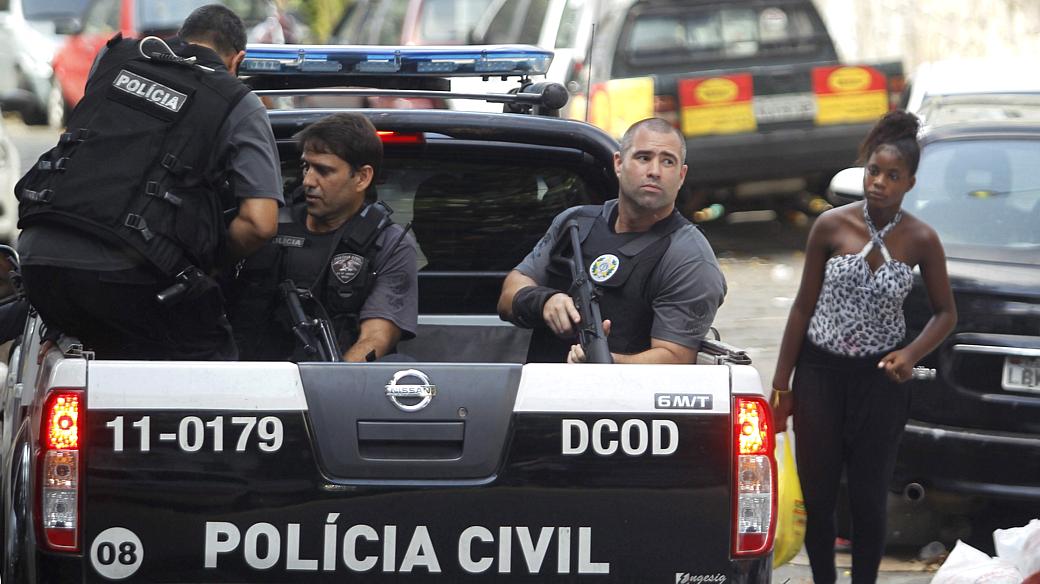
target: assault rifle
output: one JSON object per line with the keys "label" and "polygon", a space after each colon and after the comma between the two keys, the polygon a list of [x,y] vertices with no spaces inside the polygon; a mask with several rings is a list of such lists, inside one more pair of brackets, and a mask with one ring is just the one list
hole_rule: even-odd
{"label": "assault rifle", "polygon": [[342,360],[339,348],[329,320],[325,318],[309,316],[302,305],[304,301],[315,305],[324,317],[324,312],[309,290],[297,288],[293,280],[288,279],[280,283],[279,290],[287,305],[291,325],[293,331],[307,355],[321,361],[338,362]]}
{"label": "assault rifle", "polygon": [[572,284],[569,292],[581,317],[581,321],[578,327],[578,337],[588,363],[613,363],[606,336],[603,329],[601,313],[597,293],[584,268],[577,221],[570,219],[565,226],[570,235],[572,251],[571,264]]}

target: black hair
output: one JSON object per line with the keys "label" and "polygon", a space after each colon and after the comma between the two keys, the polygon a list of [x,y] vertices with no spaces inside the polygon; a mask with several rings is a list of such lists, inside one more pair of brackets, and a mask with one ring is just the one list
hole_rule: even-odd
{"label": "black hair", "polygon": [[862,165],[866,163],[876,150],[882,146],[892,146],[898,150],[902,159],[906,164],[911,175],[915,175],[918,167],[920,156],[920,146],[917,140],[917,135],[920,128],[920,120],[916,115],[902,110],[895,110],[887,113],[874,125],[860,146],[858,163]]}
{"label": "black hair", "polygon": [[237,14],[225,6],[217,4],[211,4],[197,8],[185,19],[178,33],[179,37],[188,42],[204,42],[212,47],[223,57],[232,56],[246,49],[246,33],[244,24]]}
{"label": "black hair", "polygon": [[[373,124],[363,115],[356,113],[337,113],[324,118],[306,127],[294,136],[301,150],[335,155],[350,164],[352,173],[367,164],[373,168],[373,177],[377,176],[383,160],[383,145]],[[374,200],[374,177],[366,194],[366,200]]]}
{"label": "black hair", "polygon": [[632,146],[635,134],[641,127],[657,133],[671,133],[678,137],[680,145],[680,164],[685,164],[686,160],[686,139],[680,130],[667,121],[661,118],[646,118],[631,125],[626,131],[622,137],[620,143],[620,151],[623,156]]}

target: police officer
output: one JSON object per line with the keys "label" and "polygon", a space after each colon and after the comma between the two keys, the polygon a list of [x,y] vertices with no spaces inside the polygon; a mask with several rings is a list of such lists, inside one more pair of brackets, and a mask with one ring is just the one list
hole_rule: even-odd
{"label": "police officer", "polygon": [[[415,241],[403,228],[389,221],[389,207],[375,201],[373,183],[383,158],[382,143],[370,121],[362,115],[342,113],[329,116],[305,128],[296,136],[302,155],[302,201],[280,211],[277,237],[244,262],[238,275],[236,300],[232,308],[232,322],[244,359],[271,360],[318,360],[300,349],[279,285],[287,280],[313,297],[329,316],[344,361],[364,361],[382,357],[394,351],[397,341],[413,337],[417,327],[417,269]],[[311,313],[310,318],[325,316]]]}
{"label": "police officer", "polygon": [[[113,38],[96,61],[85,91],[56,147],[44,154],[18,185],[22,267],[27,295],[48,326],[78,338],[100,358],[163,359],[234,359],[237,354],[218,287],[209,275],[222,264],[230,265],[255,250],[275,233],[282,188],[276,144],[263,105],[234,75],[243,58],[246,38],[243,23],[232,11],[218,4],[197,8],[169,42],[152,37],[141,40]],[[238,214],[226,225],[224,209]]]}
{"label": "police officer", "polygon": [[570,286],[570,239],[563,226],[572,218],[578,222],[583,266],[598,290],[608,343],[615,363],[694,363],[701,341],[726,293],[725,281],[713,252],[702,233],[675,210],[675,200],[687,172],[685,140],[681,133],[663,119],[651,118],[633,124],[622,137],[620,152],[614,153],[614,167],[619,180],[618,198],[602,205],[570,208],[556,217],[549,230],[527,257],[506,278],[498,304],[499,316],[520,326],[535,328],[527,360],[550,362],[584,362],[585,356],[580,345],[574,344],[575,327],[581,317],[567,291]]}

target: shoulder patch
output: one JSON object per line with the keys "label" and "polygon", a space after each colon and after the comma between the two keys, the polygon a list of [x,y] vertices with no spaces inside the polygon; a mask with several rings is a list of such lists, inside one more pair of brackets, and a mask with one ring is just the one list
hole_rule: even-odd
{"label": "shoulder patch", "polygon": [[179,112],[187,102],[188,96],[165,85],[129,71],[122,69],[112,82],[113,87],[130,95],[149,102],[175,113]]}

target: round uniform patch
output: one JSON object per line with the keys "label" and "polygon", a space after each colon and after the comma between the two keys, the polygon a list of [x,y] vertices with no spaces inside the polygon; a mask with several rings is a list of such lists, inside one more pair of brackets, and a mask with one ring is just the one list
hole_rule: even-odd
{"label": "round uniform patch", "polygon": [[620,263],[619,258],[612,254],[603,254],[596,258],[589,267],[589,274],[594,282],[601,283],[607,280],[616,273]]}

